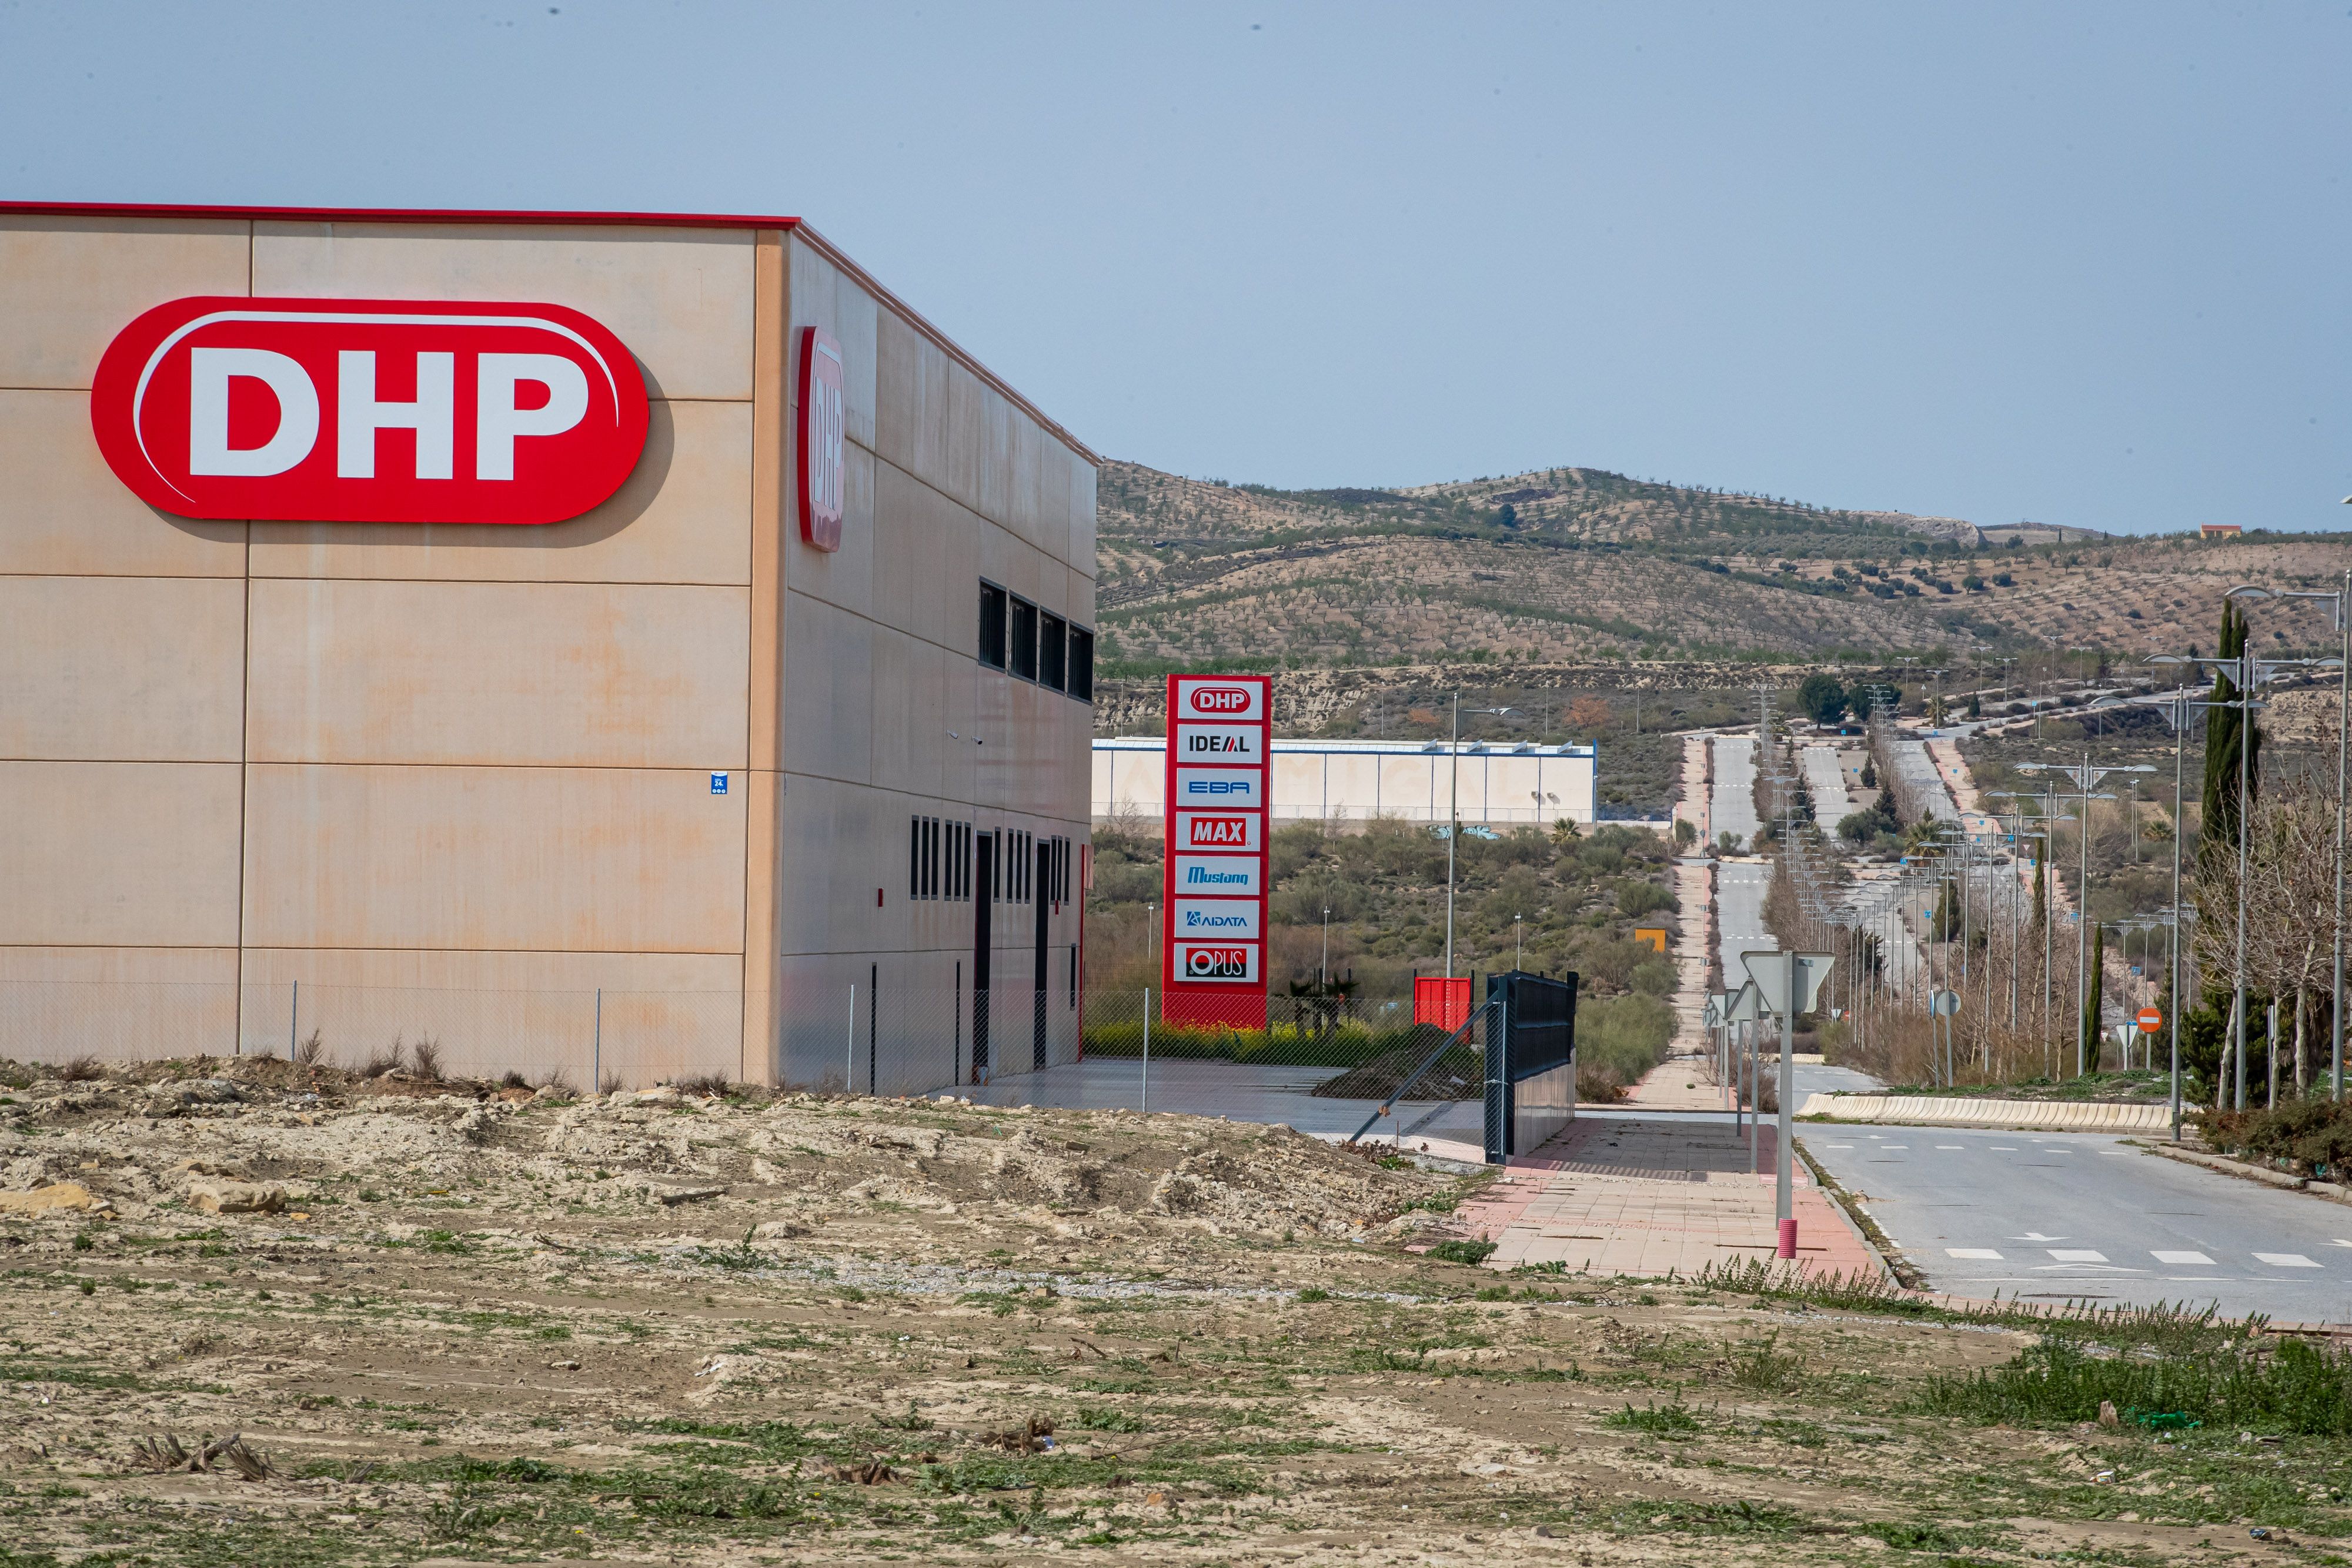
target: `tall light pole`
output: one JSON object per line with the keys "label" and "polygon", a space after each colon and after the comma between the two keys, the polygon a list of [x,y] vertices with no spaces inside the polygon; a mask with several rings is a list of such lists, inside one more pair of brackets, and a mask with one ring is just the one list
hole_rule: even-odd
{"label": "tall light pole", "polygon": [[[2321,600],[2329,602],[2341,645],[2336,663],[2339,670],[2339,739],[2335,832],[2335,899],[2331,1040],[2331,1096],[2340,1100],[2344,1094],[2343,1061],[2347,1034],[2345,1016],[2346,892],[2346,841],[2347,738],[2352,737],[2352,570],[2347,570],[2339,591],[2274,591],[2245,586],[2231,589],[2231,596],[2251,601],[2269,598]],[[2352,497],[2347,497],[2343,504],[2352,505]]]}
{"label": "tall light pole", "polygon": [[2154,768],[2145,765],[2094,768],[2087,745],[2081,764],[2026,763],[2018,765],[2021,772],[2051,772],[2077,785],[2080,801],[2077,933],[2078,938],[2077,1077],[2087,1071],[2089,1024],[2082,1015],[2088,998],[2090,940],[2088,864],[2088,844],[2091,834],[2090,804],[2093,800],[2113,800],[2112,795],[2092,796],[2091,789],[2103,777],[2115,772],[2154,772]]}
{"label": "tall light pole", "polygon": [[[1450,784],[1446,900],[1445,978],[1452,979],[1454,967],[1456,841],[1461,831],[1458,809],[1459,720],[1461,713],[1458,690],[1452,700],[1452,741],[1450,750]],[[1512,707],[1502,706],[1469,710],[1474,714],[1506,715],[1519,711]]]}
{"label": "tall light pole", "polygon": [[1514,919],[1515,950],[1515,971],[1523,968],[1523,936],[1522,925],[1523,915],[1515,913]]}
{"label": "tall light pole", "polygon": [[1328,989],[1328,923],[1331,911],[1327,904],[1322,910],[1322,953],[1318,971],[1318,984],[1327,994]]}

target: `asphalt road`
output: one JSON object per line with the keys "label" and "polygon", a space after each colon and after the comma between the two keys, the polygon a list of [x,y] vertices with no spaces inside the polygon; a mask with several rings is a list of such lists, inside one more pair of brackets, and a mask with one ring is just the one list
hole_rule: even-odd
{"label": "asphalt road", "polygon": [[2213,1303],[2229,1315],[2262,1313],[2278,1321],[2352,1322],[2352,1207],[2238,1180],[2149,1154],[2110,1135],[1891,1127],[1830,1127],[1805,1125],[1799,1141],[1864,1207],[1935,1289],[1966,1296],[2018,1295],[2029,1300]]}
{"label": "asphalt road", "polygon": [[1756,815],[1753,792],[1756,779],[1755,738],[1751,736],[1717,736],[1713,738],[1714,781],[1711,792],[1710,826],[1714,836],[1728,831],[1738,836],[1743,850],[1750,848],[1760,823]]}

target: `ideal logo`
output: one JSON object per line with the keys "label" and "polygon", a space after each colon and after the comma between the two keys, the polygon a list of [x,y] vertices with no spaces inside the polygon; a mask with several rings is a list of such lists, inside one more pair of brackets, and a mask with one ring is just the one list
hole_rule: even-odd
{"label": "ideal logo", "polygon": [[1255,765],[1263,759],[1263,731],[1256,726],[1208,726],[1179,725],[1176,740],[1179,763],[1217,763]]}

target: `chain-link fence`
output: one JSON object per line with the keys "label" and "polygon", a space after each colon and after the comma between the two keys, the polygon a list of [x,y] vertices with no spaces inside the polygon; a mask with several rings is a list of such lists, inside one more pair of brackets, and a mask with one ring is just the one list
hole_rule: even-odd
{"label": "chain-link fence", "polygon": [[776,1004],[733,990],[429,988],[279,982],[229,984],[33,980],[0,982],[0,1057],[54,1064],[238,1055],[287,1058],[362,1072],[557,1083],[578,1091],[640,1087],[661,1082],[772,1080],[794,1087],[880,1094],[954,1093],[982,1103],[1174,1112],[1287,1124],[1318,1135],[1352,1134],[1446,1153],[1480,1145],[1484,1021],[1445,1048],[1447,1030],[1414,1019],[1412,1001],[1271,997],[1262,1028],[1171,1021],[1157,992],[1083,992],[1070,986],[903,988],[869,982],[791,989]]}

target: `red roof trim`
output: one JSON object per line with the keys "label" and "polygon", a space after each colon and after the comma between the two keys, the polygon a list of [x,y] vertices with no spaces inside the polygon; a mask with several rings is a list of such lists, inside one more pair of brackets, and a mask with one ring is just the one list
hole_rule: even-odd
{"label": "red roof trim", "polygon": [[730,229],[788,229],[799,226],[801,220],[792,216],[620,212],[572,212],[133,204],[60,202],[0,202],[0,214],[107,216],[185,217],[363,222],[417,222],[723,228]]}

